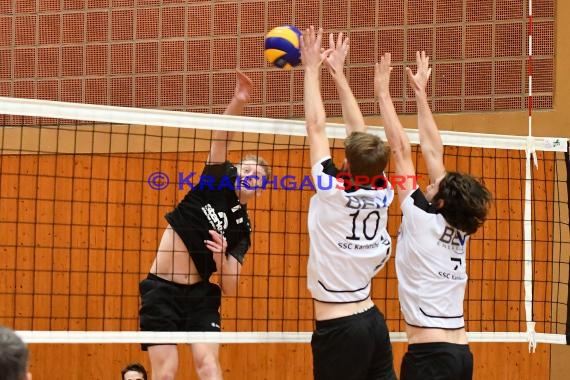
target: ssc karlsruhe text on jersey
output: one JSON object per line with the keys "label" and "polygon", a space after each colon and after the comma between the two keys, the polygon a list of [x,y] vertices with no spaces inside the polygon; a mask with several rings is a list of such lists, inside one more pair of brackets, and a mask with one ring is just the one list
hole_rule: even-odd
{"label": "ssc karlsruhe text on jersey", "polygon": [[468,277],[466,270],[466,248],[469,235],[449,225],[441,214],[429,203],[420,189],[416,189],[401,202],[403,217],[398,236],[396,252],[396,267],[400,305],[406,323],[413,326],[448,329],[464,328],[463,301]]}
{"label": "ssc karlsruhe text on jersey", "polygon": [[324,302],[342,303],[362,301],[370,295],[371,279],[377,274],[390,257],[391,239],[386,230],[388,207],[394,198],[394,191],[389,183],[374,188],[361,186],[357,189],[346,189],[343,183],[336,178],[339,172],[329,156],[324,158],[312,167],[312,175],[315,183],[333,183],[332,186],[317,187],[315,195],[311,198],[308,217],[308,225],[310,240],[310,253],[308,263],[308,287],[314,299]]}

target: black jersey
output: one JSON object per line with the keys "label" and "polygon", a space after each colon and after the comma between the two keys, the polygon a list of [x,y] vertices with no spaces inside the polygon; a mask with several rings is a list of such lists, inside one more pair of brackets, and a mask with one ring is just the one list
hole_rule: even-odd
{"label": "black jersey", "polygon": [[197,269],[203,280],[208,280],[212,273],[217,271],[212,252],[204,245],[204,240],[212,240],[208,230],[215,230],[223,235],[227,240],[228,247],[227,251],[242,264],[246,252],[250,246],[250,239],[251,229],[246,207],[240,203],[234,189],[237,172],[237,168],[227,161],[222,164],[206,164],[198,184],[187,193],[182,201],[170,212],[165,215],[166,219],[184,242]]}

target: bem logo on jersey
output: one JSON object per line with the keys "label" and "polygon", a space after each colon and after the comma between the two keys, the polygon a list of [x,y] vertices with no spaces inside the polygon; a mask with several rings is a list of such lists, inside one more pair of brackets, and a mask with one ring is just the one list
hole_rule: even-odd
{"label": "bem logo on jersey", "polygon": [[443,233],[440,237],[438,243],[439,246],[449,249],[457,253],[464,253],[465,249],[465,244],[467,240],[468,234],[464,233],[457,229],[452,227],[446,226]]}
{"label": "bem logo on jersey", "polygon": [[216,214],[215,210],[210,204],[206,204],[206,205],[202,207],[202,211],[207,218],[211,226],[217,231],[221,233],[228,228],[228,220],[226,214],[223,212],[219,212]]}
{"label": "bem logo on jersey", "polygon": [[383,196],[382,198],[377,196],[373,198],[368,198],[352,196],[348,195],[350,196],[346,196],[347,204],[346,202],[345,207],[353,209],[374,209],[385,208],[387,203],[387,197]]}

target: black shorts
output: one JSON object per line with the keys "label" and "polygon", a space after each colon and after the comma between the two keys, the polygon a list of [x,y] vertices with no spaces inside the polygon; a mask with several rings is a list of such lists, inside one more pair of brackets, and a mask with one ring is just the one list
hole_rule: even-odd
{"label": "black shorts", "polygon": [[340,318],[316,322],[316,329],[313,333],[311,343],[313,355],[313,372],[315,380],[377,380],[384,379],[395,380],[396,376],[393,364],[393,357],[388,330],[383,315],[375,306],[363,312]]}
{"label": "black shorts", "polygon": [[402,362],[400,380],[407,380],[426,379],[441,380],[471,380],[473,372],[473,356],[469,349],[469,345],[464,345],[441,342],[430,343],[410,344]]}
{"label": "black shorts", "polygon": [[[219,309],[221,301],[221,289],[217,284],[202,282],[190,285],[177,284],[149,273],[147,278],[140,282],[139,287],[141,298],[141,307],[139,313],[141,331],[158,331],[179,332],[197,331],[216,332],[220,331],[220,316]],[[141,344],[142,349],[146,351],[147,347],[154,344]]]}

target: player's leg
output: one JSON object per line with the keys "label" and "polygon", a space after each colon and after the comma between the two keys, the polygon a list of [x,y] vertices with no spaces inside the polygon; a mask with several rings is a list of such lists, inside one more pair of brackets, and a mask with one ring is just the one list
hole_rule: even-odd
{"label": "player's leg", "polygon": [[219,361],[219,344],[199,343],[191,346],[196,373],[201,380],[222,380],[222,373]]}
{"label": "player's leg", "polygon": [[416,380],[429,378],[435,380],[470,380],[472,377],[472,360],[469,365],[469,361],[472,357],[467,345],[459,345],[442,342],[436,342],[432,343],[427,343],[413,344],[408,346],[408,351],[403,358],[400,376],[400,380]]}
{"label": "player's leg", "polygon": [[471,380],[473,376],[473,353],[469,350],[469,346],[459,346],[459,350],[461,351],[462,365],[461,375],[460,378],[464,380]]}
{"label": "player's leg", "polygon": [[[139,288],[141,296],[141,307],[139,313],[141,331],[179,331],[179,323],[180,317],[177,304],[180,298],[180,286],[172,283],[168,281],[149,274],[149,276],[140,283]],[[142,344],[142,349],[148,351],[153,376],[152,380],[167,380],[174,379],[178,368],[178,355],[177,346],[173,344],[168,345],[162,344],[157,345],[149,344]]]}
{"label": "player's leg", "polygon": [[[216,332],[220,332],[221,317],[219,311],[221,300],[221,288],[216,284],[205,282],[201,282],[190,286],[186,295],[188,300],[186,305],[187,309],[186,331]],[[215,380],[222,379],[222,373],[219,358],[219,344],[196,343],[191,346],[194,364],[196,372],[200,380]]]}
{"label": "player's leg", "polygon": [[366,379],[371,363],[372,358],[374,338],[365,320],[368,311],[359,314],[328,320],[316,322],[316,328],[312,336],[311,345],[313,356],[313,374],[315,380],[357,380]]}
{"label": "player's leg", "polygon": [[419,380],[427,378],[438,380],[442,380],[450,378],[451,372],[445,366],[447,360],[445,358],[446,352],[441,349],[441,343],[420,343],[418,344],[410,344],[403,358],[401,366],[400,380]]}
{"label": "player's leg", "polygon": [[393,358],[392,347],[387,326],[383,314],[376,308],[367,321],[370,325],[371,335],[375,335],[374,353],[372,357],[370,369],[367,378],[369,380],[395,380],[397,379],[394,367]]}
{"label": "player's leg", "polygon": [[176,345],[154,345],[147,348],[151,365],[152,377],[153,380],[171,380],[175,379],[176,374],[178,367],[178,351]]}
{"label": "player's leg", "polygon": [[401,365],[400,370],[400,380],[412,380],[421,379],[421,368],[419,368],[415,355],[408,350],[404,355]]}

